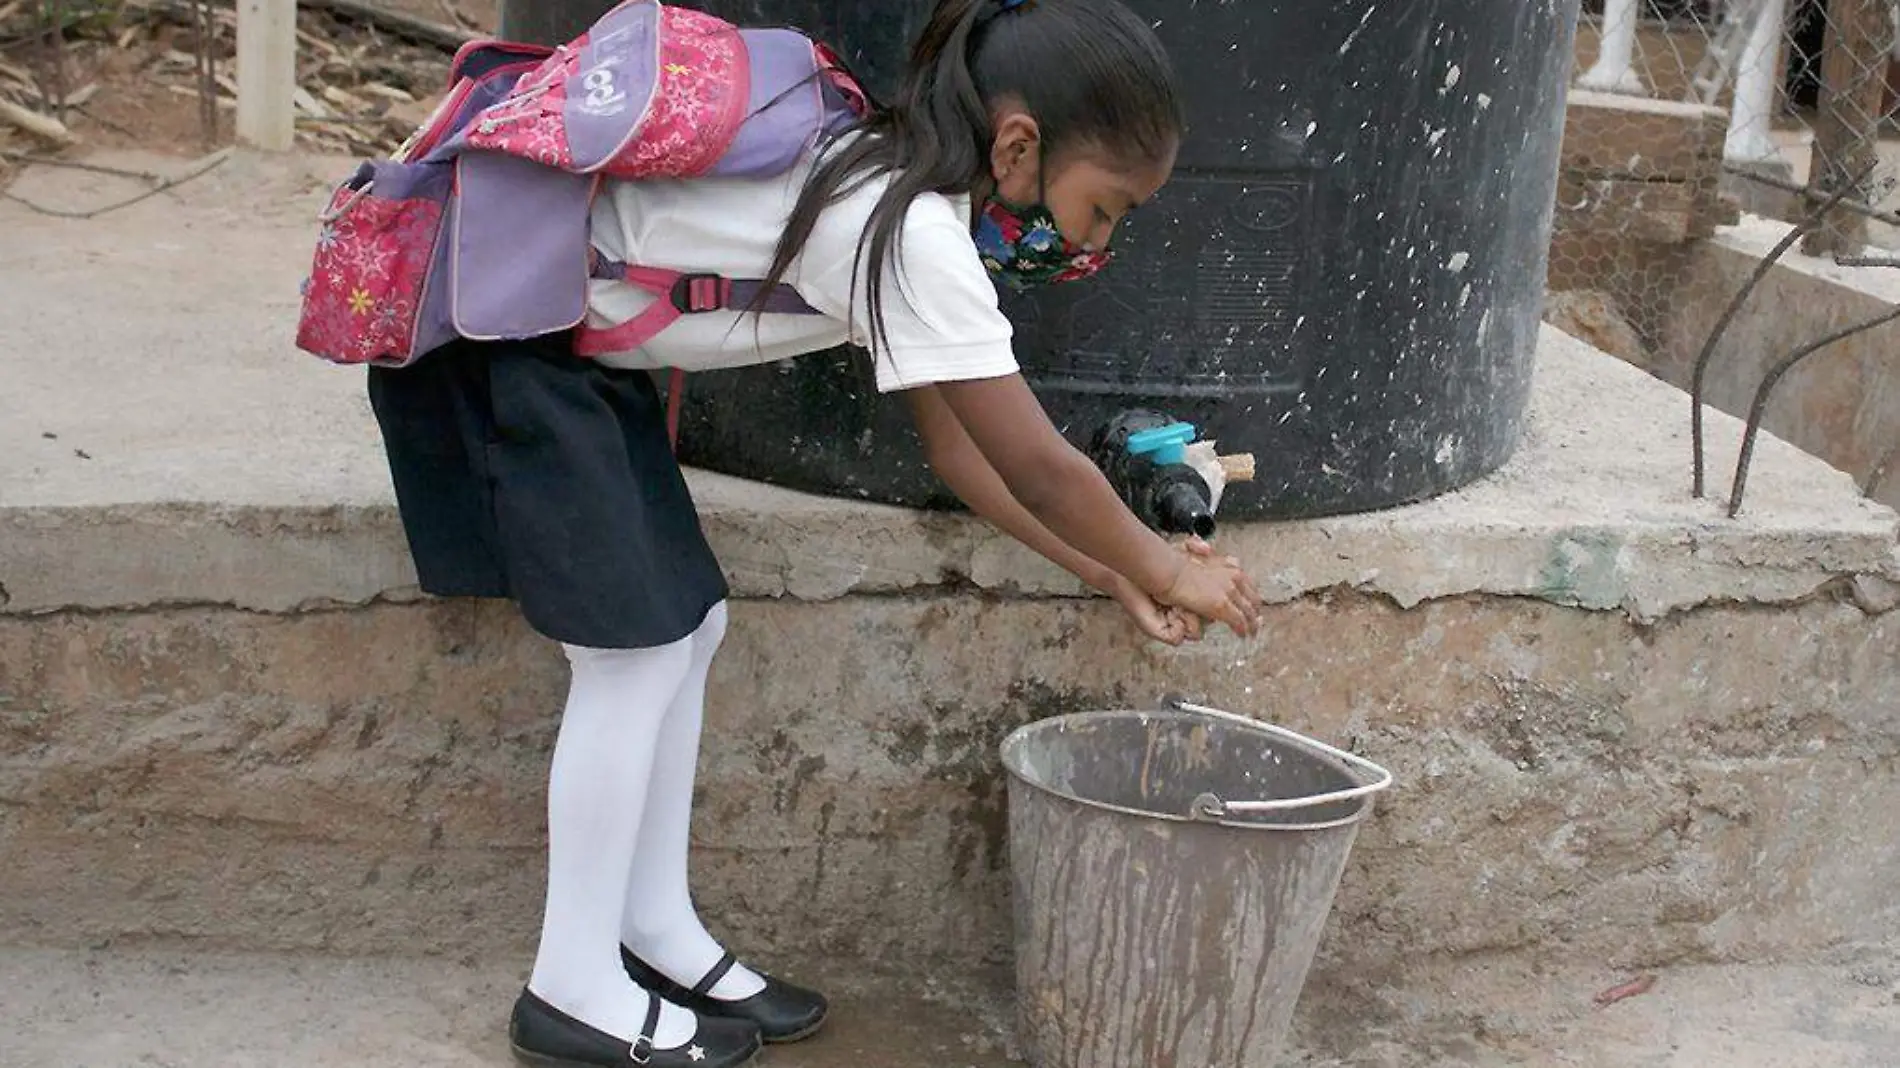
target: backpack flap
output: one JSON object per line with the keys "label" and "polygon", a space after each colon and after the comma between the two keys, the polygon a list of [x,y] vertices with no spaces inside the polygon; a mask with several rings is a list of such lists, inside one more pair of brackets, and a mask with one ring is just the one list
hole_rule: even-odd
{"label": "backpack flap", "polygon": [[600,168],[629,140],[649,110],[657,84],[659,36],[662,8],[655,0],[626,0],[597,21],[587,32],[560,48],[516,85],[512,94],[484,111],[468,129],[465,143],[468,148],[517,155],[560,170],[587,172]]}
{"label": "backpack flap", "polygon": [[[602,126],[600,133],[587,132],[587,145],[603,155],[597,166],[610,177],[625,179],[701,177],[711,171],[726,153],[747,116],[751,93],[751,64],[744,36],[729,23],[691,9],[660,5],[657,32],[657,66],[648,82],[634,82],[637,97],[642,90],[651,100],[630,130],[623,121],[593,115],[592,96],[569,101],[568,118],[579,163],[583,132],[589,125]],[[595,70],[623,67],[631,62],[619,40],[611,51],[601,46],[607,39],[597,38],[591,69],[585,56],[580,67],[582,84],[589,85]]]}
{"label": "backpack flap", "polygon": [[709,172],[725,153],[746,116],[751,91],[746,41],[735,27],[709,15],[648,0],[626,0],[519,82],[511,96],[480,114],[467,135],[466,147],[520,156],[557,169],[627,179],[698,176]]}
{"label": "backpack flap", "polygon": [[485,152],[463,153],[456,161],[456,194],[453,201],[450,297],[452,322],[458,335],[478,340],[527,338],[568,329],[584,318],[588,292],[590,207],[596,180],[591,176],[557,171],[517,157]]}

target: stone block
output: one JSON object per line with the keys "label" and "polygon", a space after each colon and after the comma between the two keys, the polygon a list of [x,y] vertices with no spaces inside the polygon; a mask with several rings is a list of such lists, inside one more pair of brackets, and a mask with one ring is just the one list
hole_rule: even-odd
{"label": "stone block", "polygon": [[1700,198],[1697,187],[1691,183],[1584,177],[1566,174],[1559,183],[1555,226],[1567,230],[1590,230],[1614,233],[1625,240],[1666,244],[1684,243],[1697,231]]}
{"label": "stone block", "polygon": [[1547,299],[1544,321],[1601,350],[1639,366],[1645,359],[1643,341],[1607,294],[1591,290],[1552,292]]}
{"label": "stone block", "polygon": [[1886,614],[1900,607],[1900,582],[1873,575],[1857,575],[1849,582],[1854,602],[1863,610],[1871,614]]}
{"label": "stone block", "polygon": [[1565,171],[1579,176],[1656,181],[1698,181],[1718,174],[1729,121],[1724,111],[1699,105],[1578,90],[1571,90],[1561,159]]}

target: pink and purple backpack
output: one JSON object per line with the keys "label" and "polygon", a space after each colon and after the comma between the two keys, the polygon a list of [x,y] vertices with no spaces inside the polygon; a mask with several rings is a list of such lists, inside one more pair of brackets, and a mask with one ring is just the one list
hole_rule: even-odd
{"label": "pink and purple backpack", "polygon": [[[767,312],[812,314],[795,292],[782,284],[760,301],[759,283],[605,261],[589,247],[589,213],[600,179],[767,177],[786,173],[820,138],[847,129],[869,107],[862,91],[825,47],[790,29],[740,29],[705,14],[648,0],[626,0],[575,41],[556,49],[496,41],[473,42],[458,53],[451,70],[452,90],[428,122],[391,159],[368,162],[336,190],[320,218],[322,225],[297,332],[298,348],[336,363],[403,367],[453,339],[526,338],[574,328],[577,353],[591,355],[637,348],[683,314],[756,305]],[[589,278],[623,279],[662,298],[630,322],[599,332],[582,326]]]}

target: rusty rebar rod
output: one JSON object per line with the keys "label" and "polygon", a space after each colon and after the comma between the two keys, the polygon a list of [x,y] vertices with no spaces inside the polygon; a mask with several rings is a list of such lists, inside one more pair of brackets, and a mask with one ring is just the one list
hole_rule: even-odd
{"label": "rusty rebar rod", "polygon": [[1849,195],[1850,191],[1872,176],[1875,164],[1813,206],[1805,217],[1797,223],[1758,265],[1741,289],[1736,293],[1708,336],[1694,364],[1691,387],[1692,417],[1692,493],[1697,500],[1705,496],[1706,466],[1703,414],[1706,376],[1714,352],[1742,308],[1774,266],[1791,248],[1825,219],[1830,211]]}
{"label": "rusty rebar rod", "polygon": [[1734,518],[1739,514],[1756,443],[1768,403],[1776,386],[1789,371],[1811,356],[1850,337],[1900,319],[1900,305],[1896,305],[1879,315],[1830,334],[1795,351],[1772,368],[1758,387],[1750,412],[1735,473],[1728,511],[1729,518]]}

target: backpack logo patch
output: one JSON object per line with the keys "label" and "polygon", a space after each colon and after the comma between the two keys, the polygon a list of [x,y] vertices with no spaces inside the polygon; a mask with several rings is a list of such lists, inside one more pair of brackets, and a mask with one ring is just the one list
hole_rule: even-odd
{"label": "backpack logo patch", "polygon": [[619,114],[628,106],[629,94],[616,84],[616,69],[619,65],[618,59],[609,57],[587,70],[580,79],[584,94],[578,106],[580,110],[591,116],[607,117]]}

